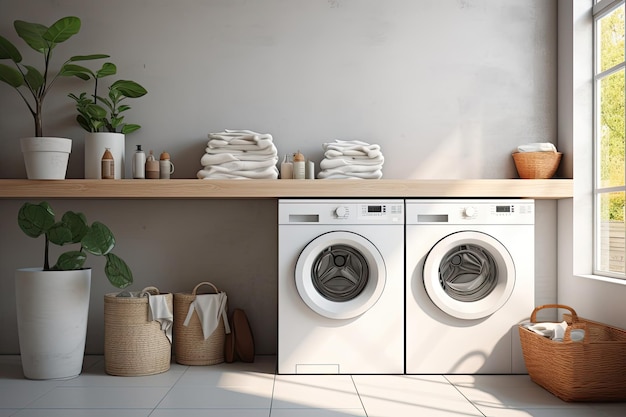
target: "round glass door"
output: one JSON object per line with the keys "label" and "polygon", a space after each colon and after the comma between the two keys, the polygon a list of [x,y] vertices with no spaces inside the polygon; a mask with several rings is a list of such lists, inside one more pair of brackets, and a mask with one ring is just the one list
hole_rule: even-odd
{"label": "round glass door", "polygon": [[297,261],[295,275],[296,285],[299,295],[308,307],[322,316],[335,319],[346,319],[356,317],[362,314],[374,305],[380,297],[384,288],[386,276],[384,262],[380,253],[370,241],[355,233],[349,232],[329,232],[314,239],[304,248]]}
{"label": "round glass door", "polygon": [[430,251],[424,264],[424,286],[432,302],[444,312],[454,317],[464,319],[479,319],[491,315],[503,306],[509,298],[515,285],[515,270],[512,258],[507,250],[498,240],[484,233],[469,231],[450,234],[439,241]]}

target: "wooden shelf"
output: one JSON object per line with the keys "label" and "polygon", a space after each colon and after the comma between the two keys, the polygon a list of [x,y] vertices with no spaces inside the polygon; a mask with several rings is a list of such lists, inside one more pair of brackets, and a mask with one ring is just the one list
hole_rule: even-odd
{"label": "wooden shelf", "polygon": [[156,180],[90,180],[78,179],[43,181],[38,180],[6,179],[0,181],[0,199],[52,198],[83,199],[197,199],[296,198],[370,198],[518,198],[551,199],[571,198],[573,194],[573,179],[532,180],[508,179],[436,180],[400,180],[392,179],[370,180],[210,180],[188,179]]}

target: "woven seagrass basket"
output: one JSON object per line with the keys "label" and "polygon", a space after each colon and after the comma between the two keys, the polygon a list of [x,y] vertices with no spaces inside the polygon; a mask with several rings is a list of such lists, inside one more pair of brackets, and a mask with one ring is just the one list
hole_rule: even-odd
{"label": "woven seagrass basket", "polygon": [[[148,321],[149,313],[149,305],[148,298],[144,296],[136,297],[117,297],[117,292],[104,295],[104,322],[105,328],[104,345],[105,372],[110,375],[123,376],[140,376],[158,374],[169,370],[171,359],[171,344],[161,327],[158,321]],[[160,294],[154,286],[143,289],[140,294],[149,293]],[[165,294],[168,306],[173,312],[173,303],[172,294]]]}
{"label": "woven seagrass basket", "polygon": [[[571,314],[565,314],[563,319],[569,323],[563,341],[556,341],[542,336],[520,325],[518,328],[525,362],[530,377],[533,381],[564,401],[626,401],[626,331],[600,323],[580,318],[570,306],[556,304],[550,304],[538,307],[532,313],[530,321],[535,323],[538,310],[549,308],[560,308],[569,310]],[[582,329],[586,332],[583,341],[573,341],[570,335],[571,329]]]}
{"label": "woven seagrass basket", "polygon": [[209,286],[214,290],[216,295],[220,293],[216,286],[208,282],[202,282],[195,286],[191,293],[174,293],[174,335],[173,340],[175,361],[180,364],[189,365],[214,365],[224,362],[225,326],[223,320],[219,320],[218,326],[206,340],[204,337],[201,322],[195,309],[187,326],[184,325],[191,303],[196,299],[197,292],[200,287],[204,285]]}
{"label": "woven seagrass basket", "polygon": [[512,154],[519,177],[523,179],[548,179],[553,177],[559,166],[562,155],[560,152],[517,152]]}

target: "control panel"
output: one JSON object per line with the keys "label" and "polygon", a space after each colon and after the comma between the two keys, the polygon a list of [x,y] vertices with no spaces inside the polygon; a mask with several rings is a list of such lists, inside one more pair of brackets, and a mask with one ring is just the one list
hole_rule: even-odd
{"label": "control panel", "polygon": [[453,200],[449,201],[417,200],[413,202],[407,203],[407,224],[534,224],[534,200],[521,199],[519,200],[486,201],[478,200]]}
{"label": "control panel", "polygon": [[354,201],[348,200],[321,201],[313,200],[282,200],[279,206],[279,224],[301,224],[305,223],[316,224],[404,224],[404,201],[400,199],[368,201],[358,200]]}

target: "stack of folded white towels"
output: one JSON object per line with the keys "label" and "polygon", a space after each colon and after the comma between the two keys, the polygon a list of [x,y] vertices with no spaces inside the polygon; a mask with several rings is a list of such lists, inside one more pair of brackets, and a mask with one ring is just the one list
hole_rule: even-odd
{"label": "stack of folded white towels", "polygon": [[210,133],[206,152],[201,159],[202,169],[196,174],[199,179],[278,179],[278,170],[276,166],[278,160],[278,153],[270,134],[262,134],[247,130],[227,130],[220,133]]}
{"label": "stack of folded white towels", "polygon": [[379,145],[371,144],[356,140],[346,141],[336,140],[333,142],[323,144],[324,154],[324,158],[320,164],[320,171],[318,174],[318,179],[349,179],[353,178],[362,179],[378,179],[382,178],[382,170],[384,159]]}

